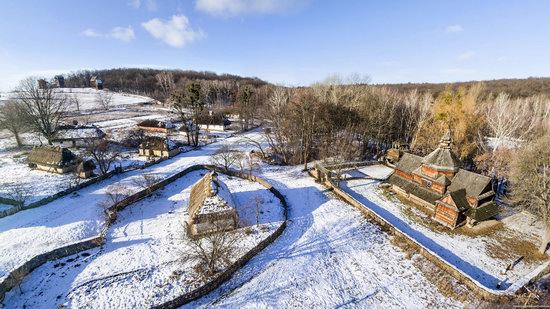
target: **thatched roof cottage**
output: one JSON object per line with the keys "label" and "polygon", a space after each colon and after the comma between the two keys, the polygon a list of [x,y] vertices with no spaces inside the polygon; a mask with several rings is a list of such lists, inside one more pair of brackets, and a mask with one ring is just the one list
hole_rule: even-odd
{"label": "thatched roof cottage", "polygon": [[141,122],[137,125],[139,129],[150,132],[153,132],[168,133],[174,130],[175,126],[169,121],[162,121],[150,119]]}
{"label": "thatched roof cottage", "polygon": [[231,193],[226,185],[218,179],[216,172],[209,172],[192,187],[189,204],[188,232],[191,236],[195,236],[215,232],[231,230],[237,227],[238,218],[235,203]]}
{"label": "thatched roof cottage", "polygon": [[55,146],[38,146],[33,148],[27,158],[29,167],[60,174],[74,171],[78,162],[76,156],[68,149]]}
{"label": "thatched roof cottage", "polygon": [[139,156],[155,157],[168,158],[175,156],[179,153],[179,149],[173,141],[166,138],[154,136],[147,136],[144,140],[139,147]]}
{"label": "thatched roof cottage", "polygon": [[448,227],[454,228],[465,223],[474,224],[479,221],[490,219],[498,213],[498,205],[493,201],[495,194],[492,189],[491,178],[462,169],[460,160],[451,148],[452,140],[450,130],[441,138],[439,146],[431,153],[424,157],[417,156],[407,152],[403,153],[395,167],[395,173],[387,180],[392,186],[393,191],[407,198],[420,206],[431,215],[434,220]]}

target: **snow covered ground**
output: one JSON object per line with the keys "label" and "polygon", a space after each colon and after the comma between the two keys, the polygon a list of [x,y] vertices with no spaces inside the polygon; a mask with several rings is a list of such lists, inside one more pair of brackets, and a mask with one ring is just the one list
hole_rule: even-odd
{"label": "snow covered ground", "polygon": [[[448,296],[433,283],[436,279],[420,270],[415,259],[409,259],[407,253],[393,244],[392,238],[366,219],[361,213],[329,193],[298,167],[276,167],[264,165],[256,172],[271,183],[287,197],[290,209],[288,226],[279,238],[256,256],[225,283],[207,296],[185,306],[186,308],[207,307],[238,308],[281,307],[318,308],[351,307],[372,307],[387,308],[464,307],[465,303]],[[102,307],[116,307],[126,300],[163,298],[179,293],[192,282],[169,283],[183,279],[173,272],[175,263],[170,263],[175,257],[173,236],[183,210],[176,206],[185,199],[183,193],[193,181],[183,180],[123,211],[117,222],[111,229],[108,242],[102,249],[96,249],[44,265],[31,274],[22,285],[23,295],[16,289],[10,293],[6,302],[7,307],[27,306],[50,308],[65,301],[66,290],[71,290],[68,299],[70,306],[91,306],[96,298],[103,300]],[[78,195],[63,198],[39,208],[25,211],[0,220],[0,253],[9,252],[0,256],[0,281],[10,269],[21,264],[32,256],[98,234],[100,226],[101,210],[96,205],[106,199],[105,193],[119,183],[134,189],[134,180],[145,172],[164,178],[195,164],[208,162],[213,152],[225,143],[234,143],[242,140],[242,136],[236,136],[219,143],[209,145],[199,150],[185,153],[147,169],[123,174],[79,191]],[[251,188],[243,184],[236,184],[232,189],[246,191]],[[245,134],[256,140],[263,140],[257,131]],[[150,199],[158,200],[159,207],[151,207]],[[251,198],[243,193],[239,202],[247,201]],[[452,289],[458,289],[462,285],[451,281]],[[155,290],[143,288],[155,286]],[[107,273],[116,275],[107,278]]]}
{"label": "snow covered ground", "polygon": [[[206,146],[199,150],[185,153],[142,170],[138,170],[118,175],[78,191],[78,193],[63,197],[43,206],[23,211],[0,219],[0,280],[4,279],[8,272],[26,262],[29,258],[62,246],[74,242],[98,235],[102,221],[102,209],[97,205],[107,199],[107,193],[116,185],[123,185],[130,190],[140,190],[135,181],[145,173],[152,174],[161,178],[165,178],[196,164],[210,163],[210,156],[225,143],[237,143],[242,137],[236,136],[220,142]],[[260,133],[253,132],[248,135],[254,138],[261,138]]]}
{"label": "snow covered ground", "polygon": [[289,222],[283,234],[242,268],[228,281],[208,295],[182,308],[368,308],[463,308],[464,304],[443,295],[431,281],[415,265],[414,260],[406,258],[406,254],[392,244],[391,238],[376,225],[370,222],[359,212],[329,193],[298,167],[265,167],[262,176],[284,194],[290,205]]}
{"label": "snow covered ground", "polygon": [[507,252],[499,252],[508,250],[505,246],[512,248],[514,239],[525,241],[530,241],[536,244],[537,240],[534,235],[520,232],[509,228],[505,225],[503,229],[496,231],[489,235],[470,236],[445,230],[435,230],[422,222],[429,219],[425,214],[418,210],[405,205],[396,198],[387,198],[378,187],[379,181],[364,179],[357,179],[340,183],[342,188],[356,199],[397,227],[402,231],[415,239],[423,245],[485,286],[491,289],[496,289],[498,283],[502,282],[502,289],[506,289],[519,279],[535,269],[542,264],[540,260],[530,260],[526,258],[513,268],[504,274],[504,269],[521,256],[511,250]]}
{"label": "snow covered ground", "polygon": [[[182,260],[182,253],[185,249],[183,242],[185,238],[184,223],[187,218],[187,209],[191,187],[206,171],[196,171],[181,178],[150,197],[130,206],[120,213],[116,223],[112,226],[106,244],[100,249],[95,249],[45,264],[26,278],[21,286],[22,294],[16,288],[6,295],[5,306],[9,308],[54,308],[61,304],[70,308],[97,307],[129,308],[147,307],[169,300],[187,292],[203,283],[194,272],[192,262]],[[249,229],[247,233],[240,229],[238,247],[235,257],[245,253],[275,230],[284,220],[282,206],[272,193],[260,185],[249,181],[220,175],[220,179],[228,186],[235,200],[241,224]],[[257,197],[263,201],[259,220],[260,226],[256,227],[255,214],[249,207],[252,199]]]}
{"label": "snow covered ground", "polygon": [[[5,197],[10,197],[11,186],[19,186],[27,189],[29,197],[26,203],[30,203],[63,190],[69,186],[74,175],[61,175],[30,169],[26,162],[26,152],[31,150],[22,150],[16,148],[15,140],[4,131],[0,131],[0,175],[4,175],[0,179],[0,196]],[[36,136],[31,134],[22,134],[25,141],[36,141]]]}

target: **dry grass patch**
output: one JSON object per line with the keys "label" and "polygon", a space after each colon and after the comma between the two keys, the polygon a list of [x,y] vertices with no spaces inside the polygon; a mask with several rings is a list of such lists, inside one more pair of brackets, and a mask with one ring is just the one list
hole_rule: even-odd
{"label": "dry grass patch", "polygon": [[493,258],[507,260],[517,259],[522,256],[524,257],[524,262],[530,263],[531,262],[541,262],[549,257],[546,255],[541,255],[538,251],[538,245],[526,239],[519,233],[509,229],[505,229],[495,234],[487,244],[487,254]]}

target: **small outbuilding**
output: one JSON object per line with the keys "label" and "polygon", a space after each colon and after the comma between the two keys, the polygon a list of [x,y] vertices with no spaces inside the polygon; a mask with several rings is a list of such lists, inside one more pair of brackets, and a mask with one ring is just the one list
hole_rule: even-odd
{"label": "small outbuilding", "polygon": [[229,126],[231,125],[231,121],[222,113],[209,112],[207,113],[201,113],[195,120],[196,124],[198,125],[200,129],[205,130],[222,132],[228,130]]}
{"label": "small outbuilding", "polygon": [[76,171],[79,177],[83,179],[89,178],[93,176],[94,175],[94,171],[96,167],[95,163],[91,160],[86,160],[79,163],[76,169]]}
{"label": "small outbuilding", "polygon": [[217,173],[213,171],[208,173],[195,184],[193,186],[191,190],[189,205],[188,230],[189,237],[198,236],[210,233],[232,230],[236,228],[238,223],[238,217],[234,200],[231,193],[225,183],[219,180]]}
{"label": "small outbuilding", "polygon": [[79,125],[75,124],[73,125],[65,125],[58,127],[55,137],[52,139],[52,143],[59,146],[76,148],[79,147],[85,147],[91,142],[103,139],[106,135],[102,130],[97,127],[93,125]]}
{"label": "small outbuilding", "polygon": [[104,89],[103,80],[100,79],[96,76],[92,76],[90,80],[90,84],[92,88],[94,88],[98,90],[102,90]]}
{"label": "small outbuilding", "polygon": [[137,124],[138,128],[144,131],[158,133],[168,133],[173,131],[175,127],[172,123],[171,121],[162,121],[151,119],[147,119]]}
{"label": "small outbuilding", "polygon": [[59,88],[65,88],[65,83],[64,76],[62,75],[57,75],[54,77],[55,83],[56,81],[56,86]]}
{"label": "small outbuilding", "polygon": [[78,163],[77,157],[68,149],[55,146],[38,146],[33,148],[27,158],[29,167],[50,172],[61,174],[74,171]]}
{"label": "small outbuilding", "polygon": [[179,153],[179,149],[176,144],[172,141],[166,138],[154,136],[147,136],[144,140],[139,147],[139,156],[155,157],[168,158],[175,156]]}

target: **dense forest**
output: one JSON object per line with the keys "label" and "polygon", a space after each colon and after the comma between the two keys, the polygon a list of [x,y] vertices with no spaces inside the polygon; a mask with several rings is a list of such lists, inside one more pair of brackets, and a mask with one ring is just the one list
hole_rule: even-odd
{"label": "dense forest", "polygon": [[531,77],[524,79],[503,79],[480,81],[473,81],[449,83],[415,83],[393,84],[381,84],[375,86],[383,87],[387,87],[398,90],[400,92],[405,93],[415,89],[421,93],[430,92],[436,96],[447,90],[457,91],[460,87],[468,88],[479,83],[484,84],[482,96],[489,94],[497,94],[503,92],[508,93],[511,97],[516,98],[520,97],[523,98],[538,94],[550,95],[550,78],[542,77]]}
{"label": "dense forest", "polygon": [[104,86],[113,91],[120,91],[150,96],[156,99],[162,100],[166,99],[165,95],[162,88],[162,83],[159,79],[159,74],[167,72],[171,73],[171,83],[176,85],[185,83],[185,81],[192,80],[217,81],[252,85],[255,87],[259,87],[268,83],[255,77],[245,77],[229,74],[218,74],[213,72],[203,71],[179,70],[166,70],[135,68],[114,68],[116,69],[92,70],[83,70],[69,73],[65,75],[65,85],[68,87],[90,87],[90,80],[92,76],[96,76],[100,79],[104,81]]}

